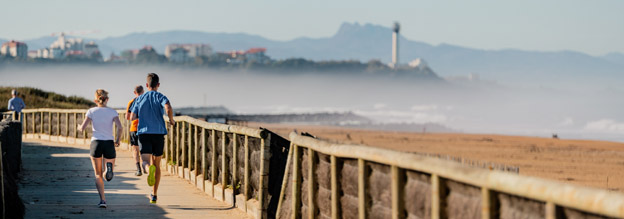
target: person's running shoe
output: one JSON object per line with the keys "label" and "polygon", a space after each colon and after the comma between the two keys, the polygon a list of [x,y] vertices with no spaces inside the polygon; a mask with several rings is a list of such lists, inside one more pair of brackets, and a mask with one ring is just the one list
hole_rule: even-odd
{"label": "person's running shoe", "polygon": [[111,181],[113,178],[114,173],[113,172],[113,164],[109,162],[107,162],[106,165],[106,170],[105,177],[107,181]]}
{"label": "person's running shoe", "polygon": [[107,208],[107,205],[105,201],[101,200],[99,204],[98,205],[99,208]]}
{"label": "person's running shoe", "polygon": [[149,168],[149,173],[147,178],[147,182],[149,186],[153,186],[155,183],[155,176],[156,166],[154,165],[150,165]]}
{"label": "person's running shoe", "polygon": [[141,176],[143,174],[143,170],[142,172],[141,167],[139,163],[136,163],[137,169],[137,173],[136,171],[135,176]]}
{"label": "person's running shoe", "polygon": [[157,196],[156,196],[152,194],[150,194],[150,203],[155,204],[157,203]]}

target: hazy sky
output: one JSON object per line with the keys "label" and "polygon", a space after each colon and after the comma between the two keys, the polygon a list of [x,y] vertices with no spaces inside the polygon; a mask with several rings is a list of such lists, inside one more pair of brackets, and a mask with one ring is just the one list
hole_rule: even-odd
{"label": "hazy sky", "polygon": [[480,1],[425,1],[407,0],[403,1],[355,0],[317,0],[313,1],[275,0],[252,1],[230,0],[225,1],[187,0],[166,1],[162,0],[109,0],[105,1],[75,0],[2,1],[3,26],[0,30],[0,38],[24,40],[38,37],[61,31],[100,30],[98,34],[84,35],[91,38],[101,38],[109,36],[119,36],[134,32],[151,32],[167,30],[195,30],[211,32],[242,32],[259,35],[276,40],[288,40],[300,37],[328,37],[334,34],[342,22],[372,23],[389,26],[396,20],[402,24],[402,33],[409,39],[435,44],[444,43],[483,49],[501,49],[510,48],[545,51],[562,50],[574,50],[596,55],[603,55],[610,52],[624,52],[624,0],[535,0],[513,1],[488,0]]}

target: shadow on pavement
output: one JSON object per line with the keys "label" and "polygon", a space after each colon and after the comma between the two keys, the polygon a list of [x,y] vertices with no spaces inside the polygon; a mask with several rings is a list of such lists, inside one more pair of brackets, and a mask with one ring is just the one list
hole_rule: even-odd
{"label": "shadow on pavement", "polygon": [[[83,148],[56,146],[49,146],[31,142],[25,142],[23,149],[23,173],[20,185],[20,194],[26,206],[26,218],[136,218],[140,217],[147,218],[165,218],[166,211],[158,205],[149,204],[146,192],[129,182],[137,179],[122,176],[117,172],[112,182],[105,182],[105,189],[108,208],[104,209],[98,208],[99,198],[94,182],[94,176],[88,150]],[[117,163],[116,168],[122,170]]]}

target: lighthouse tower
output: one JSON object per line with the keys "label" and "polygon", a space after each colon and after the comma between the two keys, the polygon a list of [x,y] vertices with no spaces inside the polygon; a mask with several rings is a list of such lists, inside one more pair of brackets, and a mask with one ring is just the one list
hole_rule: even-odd
{"label": "lighthouse tower", "polygon": [[399,65],[399,34],[400,26],[398,22],[395,22],[393,27],[393,31],[392,40],[393,38],[392,45],[392,66],[393,68],[397,68]]}

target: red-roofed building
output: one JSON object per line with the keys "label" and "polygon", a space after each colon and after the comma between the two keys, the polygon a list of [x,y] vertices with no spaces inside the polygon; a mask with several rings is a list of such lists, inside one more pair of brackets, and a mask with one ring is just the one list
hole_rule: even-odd
{"label": "red-roofed building", "polygon": [[266,51],[266,48],[253,48],[249,49],[244,53],[248,54],[263,53],[267,52]]}
{"label": "red-roofed building", "polygon": [[28,48],[26,44],[22,42],[12,40],[12,41],[7,42],[3,43],[1,48],[0,49],[0,53],[1,55],[15,57],[25,59],[28,57]]}
{"label": "red-roofed building", "polygon": [[266,50],[266,48],[250,48],[250,49],[246,51],[244,55],[248,62],[251,61],[259,63],[266,63],[270,61],[270,58],[265,54]]}

